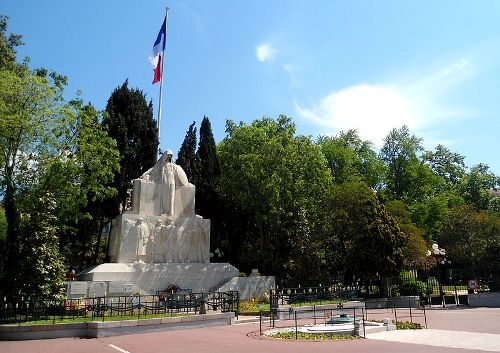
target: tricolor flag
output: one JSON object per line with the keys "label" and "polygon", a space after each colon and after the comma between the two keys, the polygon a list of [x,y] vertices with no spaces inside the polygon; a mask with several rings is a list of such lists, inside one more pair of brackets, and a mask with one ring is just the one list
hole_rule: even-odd
{"label": "tricolor flag", "polygon": [[153,69],[154,73],[153,84],[160,82],[162,78],[162,62],[164,54],[165,47],[166,41],[166,16],[163,23],[153,47],[149,60]]}

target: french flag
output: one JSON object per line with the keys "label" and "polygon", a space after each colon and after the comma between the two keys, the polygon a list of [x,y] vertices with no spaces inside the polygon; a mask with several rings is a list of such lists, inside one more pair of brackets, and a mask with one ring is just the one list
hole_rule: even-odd
{"label": "french flag", "polygon": [[149,60],[153,69],[154,73],[153,84],[160,82],[162,78],[162,62],[164,54],[165,47],[166,41],[166,16],[159,32],[155,42],[150,57],[149,55]]}

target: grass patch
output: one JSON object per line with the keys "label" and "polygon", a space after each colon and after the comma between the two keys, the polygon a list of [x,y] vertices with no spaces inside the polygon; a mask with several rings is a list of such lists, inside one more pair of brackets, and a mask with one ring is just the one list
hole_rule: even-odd
{"label": "grass patch", "polygon": [[298,302],[290,304],[290,306],[294,307],[309,306],[320,305],[333,304],[344,303],[347,301],[340,299],[333,299],[331,300],[322,300],[310,301]]}
{"label": "grass patch", "polygon": [[253,312],[257,313],[262,310],[265,311],[269,311],[270,309],[270,305],[265,303],[258,303],[257,301],[247,300],[243,300],[245,301],[240,301],[239,311],[240,313],[244,313],[248,312],[253,313]]}
{"label": "grass patch", "polygon": [[[38,325],[51,324],[69,324],[73,323],[98,322],[119,321],[138,320],[138,315],[114,315],[112,316],[104,315],[104,321],[102,317],[96,317],[92,318],[92,316],[70,318],[72,317],[63,317],[65,318],[56,317],[55,320],[51,318],[47,320],[27,321],[19,323],[12,323],[9,325],[16,324],[22,326]],[[146,319],[159,318],[173,317],[188,316],[193,314],[180,313],[176,313],[172,314],[168,313],[168,314],[140,314],[140,320]]]}
{"label": "grass patch", "polygon": [[[306,340],[352,340],[359,339],[359,336],[347,335],[343,335],[323,333],[315,333],[297,332],[297,339]],[[296,340],[296,332],[280,332],[272,334],[268,335],[269,337],[281,339],[291,339]]]}

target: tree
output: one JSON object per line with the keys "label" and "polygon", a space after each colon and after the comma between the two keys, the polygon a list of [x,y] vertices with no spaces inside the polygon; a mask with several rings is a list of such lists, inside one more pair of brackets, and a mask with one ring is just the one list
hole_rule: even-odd
{"label": "tree", "polygon": [[8,37],[6,34],[8,25],[8,17],[0,14],[0,70],[14,70],[17,65],[16,62],[16,52],[15,48],[23,44],[21,35],[10,33]]}
{"label": "tree", "polygon": [[200,126],[200,138],[197,155],[199,162],[199,166],[197,182],[196,195],[197,205],[196,203],[197,213],[209,219],[216,207],[216,190],[215,192],[217,178],[219,177],[221,171],[220,162],[217,154],[217,150],[209,119],[204,117]]}
{"label": "tree", "polygon": [[39,70],[34,74],[26,68],[19,72],[0,70],[0,176],[3,190],[5,213],[7,221],[7,235],[6,239],[7,253],[5,261],[7,273],[11,270],[15,271],[19,258],[20,241],[19,226],[19,214],[16,207],[16,196],[20,190],[27,187],[38,179],[33,174],[39,169],[33,167],[38,166],[58,153],[59,134],[64,124],[64,115],[62,111],[62,88],[66,80],[55,73],[47,74],[46,70]]}
{"label": "tree", "polygon": [[386,181],[387,190],[391,198],[400,199],[413,197],[417,188],[416,185],[419,179],[419,175],[422,171],[420,163],[417,154],[422,150],[421,139],[409,134],[408,126],[404,126],[399,129],[393,129],[384,139],[384,144],[380,152],[379,157],[385,164],[387,168]]}
{"label": "tree", "polygon": [[341,270],[346,272],[346,281],[351,281],[350,276],[354,275],[362,280],[367,284],[379,275],[383,277],[391,277],[402,269],[405,243],[405,237],[394,218],[390,215],[374,193],[367,185],[361,182],[351,182],[332,187],[324,199],[323,209],[328,211],[324,213],[326,230],[325,228],[324,248],[327,252],[326,258],[332,272]]}
{"label": "tree", "polygon": [[362,141],[356,130],[349,130],[346,132],[340,132],[338,136],[332,137],[321,136],[318,140],[336,182],[340,183],[357,180],[362,180],[374,189],[379,186],[381,182],[384,167],[382,162],[378,159],[371,142],[367,141]]}
{"label": "tree", "polygon": [[[84,108],[78,99],[67,103],[62,97],[68,78],[42,68],[30,70],[27,58],[22,65],[15,62],[15,46],[20,45],[20,36],[12,35],[5,39],[6,18],[2,17],[0,21],[0,50],[7,55],[3,56],[0,72],[0,192],[3,196],[6,224],[6,252],[3,277],[5,295],[22,292],[28,294],[47,295],[50,286],[56,294],[62,279],[64,270],[62,263],[64,256],[59,253],[59,246],[65,251],[73,244],[72,229],[76,229],[82,219],[91,219],[92,215],[84,210],[89,201],[99,200],[113,194],[113,189],[107,185],[118,166],[114,140],[110,139],[100,125],[99,114],[89,105]],[[67,238],[72,240],[68,242],[60,241]]]}
{"label": "tree", "polygon": [[452,152],[440,143],[435,149],[435,151],[428,151],[424,153],[423,158],[424,162],[428,163],[431,170],[437,175],[445,180],[448,187],[448,189],[456,189],[460,184],[465,174],[465,169],[464,156],[457,153]]}
{"label": "tree", "polygon": [[291,249],[292,239],[301,237],[305,219],[313,226],[319,216],[319,201],[331,183],[331,176],[320,148],[307,137],[295,136],[295,126],[288,117],[281,115],[278,119],[264,118],[247,125],[243,124],[237,125],[228,120],[226,126],[227,136],[219,145],[218,151],[221,162],[221,173],[220,192],[224,200],[229,200],[250,217],[253,224],[253,231],[250,239],[245,239],[238,245],[246,250],[245,266],[259,266],[265,272],[279,273],[291,260]]}
{"label": "tree", "polygon": [[31,202],[23,215],[21,225],[21,245],[20,254],[23,259],[22,263],[16,274],[18,286],[16,288],[19,292],[15,293],[26,298],[32,297],[40,300],[57,298],[63,291],[66,269],[63,262],[63,258],[59,252],[59,243],[57,234],[58,230],[56,224],[58,223],[55,215],[56,200],[43,190],[38,190],[43,192],[31,198]]}
{"label": "tree", "polygon": [[[4,209],[0,205],[0,258],[5,258],[6,252],[6,240],[7,226],[7,222],[5,217],[5,213]],[[4,265],[3,261],[0,261],[0,279],[4,277],[4,268],[3,270]]]}
{"label": "tree", "polygon": [[[80,100],[72,100],[68,106],[67,113],[72,118],[67,120],[72,123],[68,126],[71,138],[65,143],[66,157],[59,166],[57,162],[52,164],[41,184],[54,195],[58,196],[57,201],[64,198],[65,202],[59,202],[56,210],[61,230],[60,247],[66,250],[64,254],[68,260],[68,265],[74,269],[81,270],[85,267],[97,264],[99,258],[103,259],[103,252],[101,248],[101,230],[110,220],[107,209],[107,200],[116,196],[116,189],[111,186],[115,173],[119,171],[119,153],[116,147],[116,141],[109,136],[105,127],[101,125],[103,114],[95,110],[91,104],[84,105]],[[62,166],[63,172],[58,171]]]}
{"label": "tree", "polygon": [[471,205],[463,205],[451,209],[446,218],[442,231],[437,240],[446,250],[447,256],[456,267],[462,267],[474,270],[475,274],[483,278],[487,279],[491,276],[497,280],[495,284],[499,289],[500,281],[500,219],[496,216],[485,211],[477,210]]}
{"label": "tree", "polygon": [[195,126],[195,121],[189,127],[183,142],[178,153],[178,157],[175,163],[183,168],[190,182],[196,185],[199,166],[199,158],[196,152],[196,148],[197,140],[196,134],[197,130]]}
{"label": "tree", "polygon": [[462,187],[462,191],[466,202],[474,205],[478,209],[487,210],[493,196],[491,191],[500,185],[500,178],[490,171],[488,165],[480,163],[480,164],[473,166],[470,171],[465,177]]}
{"label": "tree", "polygon": [[120,153],[120,171],[116,173],[113,185],[118,191],[118,198],[111,204],[111,217],[120,213],[120,205],[123,210],[128,196],[127,192],[131,186],[130,182],[141,175],[156,163],[158,152],[158,131],[154,120],[152,103],[146,103],[145,95],[138,89],[129,89],[127,79],[121,87],[116,88],[109,98],[106,108],[107,114],[104,119],[103,123],[108,129],[109,136],[116,140],[118,149]]}
{"label": "tree", "polygon": [[415,268],[425,263],[426,259],[426,252],[428,248],[425,237],[425,231],[414,223],[412,219],[412,214],[406,205],[400,200],[393,200],[385,203],[384,205],[386,209],[390,214],[398,223],[400,229],[404,235],[405,241],[404,240],[405,245],[403,249],[403,263],[406,269]]}

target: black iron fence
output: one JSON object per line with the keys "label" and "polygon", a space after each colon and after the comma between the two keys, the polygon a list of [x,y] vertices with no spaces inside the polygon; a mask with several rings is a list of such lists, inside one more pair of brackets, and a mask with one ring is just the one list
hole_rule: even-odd
{"label": "black iron fence", "polygon": [[361,288],[356,286],[334,285],[329,286],[307,287],[285,288],[270,289],[270,307],[272,311],[282,305],[294,305],[298,306],[312,304],[342,303],[342,302],[359,298]]}
{"label": "black iron fence", "polygon": [[[311,305],[300,307],[294,307],[278,301],[278,306],[271,304],[270,311],[261,311],[259,317],[259,334],[272,335],[279,333],[287,333],[289,338],[298,338],[300,332],[311,332],[333,334],[345,334],[359,336],[365,336],[366,328],[388,323],[399,329],[427,328],[427,317],[424,303],[417,298],[400,298],[383,298],[352,302],[339,302],[335,304]],[[336,324],[352,324],[352,327],[341,327]],[[275,298],[279,298],[280,291],[274,290]],[[309,288],[302,288],[302,292],[309,293]],[[282,292],[293,295],[293,290],[290,294],[287,289],[283,289]],[[334,299],[339,297],[334,294],[330,293]],[[313,298],[314,288],[312,292],[309,298]],[[318,325],[320,329],[315,329]]]}
{"label": "black iron fence", "polygon": [[14,323],[37,322],[44,321],[48,323],[65,322],[84,320],[119,320],[149,318],[159,316],[166,316],[200,314],[204,314],[210,311],[233,312],[238,316],[239,308],[239,295],[237,291],[228,291],[228,292],[168,294],[143,296],[139,295],[129,296],[101,297],[45,301],[36,301],[30,300],[15,302],[8,302],[4,300],[0,309],[0,324]]}
{"label": "black iron fence", "polygon": [[[315,305],[306,308],[302,307],[296,308],[291,307],[287,308],[280,308],[275,311],[260,311],[259,318],[259,334],[274,335],[272,334],[281,332],[290,333],[292,338],[297,339],[300,332],[304,332],[319,325],[323,330],[315,332],[324,332],[328,334],[342,334],[360,336],[365,337],[364,325],[365,321],[365,307],[355,307],[345,308],[334,305],[317,306]],[[336,332],[339,323],[351,323],[352,327],[342,331]],[[362,325],[354,325],[358,323]]]}
{"label": "black iron fence", "polygon": [[476,292],[486,292],[498,290],[495,279],[491,277],[485,278],[480,276],[473,271],[467,269],[455,268],[448,265],[442,265],[429,268],[425,267],[401,272],[399,276],[395,278],[391,282],[391,296],[419,296],[424,303],[430,305],[447,305],[451,304],[462,305],[468,304],[468,294]]}

